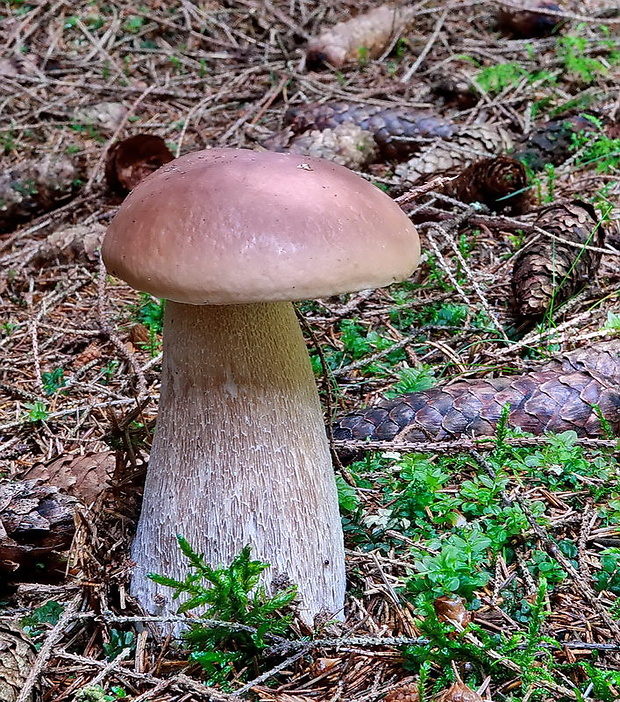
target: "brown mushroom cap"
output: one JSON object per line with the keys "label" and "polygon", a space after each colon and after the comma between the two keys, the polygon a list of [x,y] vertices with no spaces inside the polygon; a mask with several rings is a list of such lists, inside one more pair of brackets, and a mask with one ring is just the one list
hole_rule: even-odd
{"label": "brown mushroom cap", "polygon": [[137,289],[164,298],[187,304],[237,304],[308,299],[383,286],[410,276],[419,259],[419,240],[414,226],[398,206],[384,192],[347,169],[327,161],[298,155],[233,149],[211,149],[185,155],[165,165],[141,182],[122,204],[105,237],[102,252],[108,270]]}

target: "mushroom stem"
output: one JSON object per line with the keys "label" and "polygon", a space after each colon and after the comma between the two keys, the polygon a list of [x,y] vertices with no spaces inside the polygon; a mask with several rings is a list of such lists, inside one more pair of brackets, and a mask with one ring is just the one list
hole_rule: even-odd
{"label": "mushroom stem", "polygon": [[272,565],[264,573],[267,592],[286,579],[298,586],[302,618],[310,625],[319,611],[342,617],[345,584],[343,539],[334,478],[322,412],[307,351],[291,302],[217,306],[194,306],[167,301],[165,314],[163,373],[160,406],[144,492],[144,501],[131,556],[136,563],[131,591],[147,610],[160,615],[176,609],[170,590],[151,581],[146,574],[156,573],[182,580],[188,570],[175,538],[180,532],[211,566],[228,565],[246,544],[251,544],[253,557]]}

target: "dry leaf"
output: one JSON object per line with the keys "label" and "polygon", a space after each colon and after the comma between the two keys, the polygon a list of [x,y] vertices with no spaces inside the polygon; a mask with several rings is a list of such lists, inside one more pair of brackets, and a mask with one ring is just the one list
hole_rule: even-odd
{"label": "dry leaf", "polygon": [[465,600],[457,596],[442,596],[435,599],[433,606],[439,620],[445,622],[453,624],[459,629],[464,629],[471,623],[471,613],[465,607]]}
{"label": "dry leaf", "polygon": [[127,107],[120,103],[116,102],[102,102],[85,107],[79,108],[70,117],[77,122],[93,125],[96,128],[105,130],[109,132],[115,132],[121,125],[128,111]]}

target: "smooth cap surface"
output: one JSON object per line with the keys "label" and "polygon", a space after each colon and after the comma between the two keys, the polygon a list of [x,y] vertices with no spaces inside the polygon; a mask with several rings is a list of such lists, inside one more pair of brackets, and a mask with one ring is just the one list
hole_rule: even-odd
{"label": "smooth cap surface", "polygon": [[384,192],[347,169],[327,161],[298,155],[233,149],[213,149],[187,154],[165,165],[141,182],[127,197],[109,227],[101,250],[109,272],[136,288],[162,298],[190,304],[229,304],[309,299],[383,286],[409,277],[419,259],[419,240],[414,226],[400,208]]}

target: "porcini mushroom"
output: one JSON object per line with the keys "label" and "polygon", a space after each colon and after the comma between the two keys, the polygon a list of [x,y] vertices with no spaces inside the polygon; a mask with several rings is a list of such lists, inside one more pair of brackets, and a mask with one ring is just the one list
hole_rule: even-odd
{"label": "porcini mushroom", "polygon": [[103,244],[103,256],[108,270],[135,288],[167,300],[163,336],[163,372],[158,419],[146,480],[143,506],[132,551],[135,566],[131,590],[148,611],[162,613],[171,611],[170,592],[146,578],[152,572],[183,579],[186,567],[174,536],[181,534],[214,566],[226,565],[248,543],[254,557],[271,564],[265,584],[268,590],[275,575],[298,585],[302,617],[309,624],[321,610],[341,617],[345,586],[343,541],[335,483],[322,412],[306,347],[291,302],[388,285],[410,275],[419,257],[419,239],[409,219],[385,193],[345,168],[326,161],[296,155],[231,149],[212,149],[181,156],[149,176],[132,191],[112,221]]}

